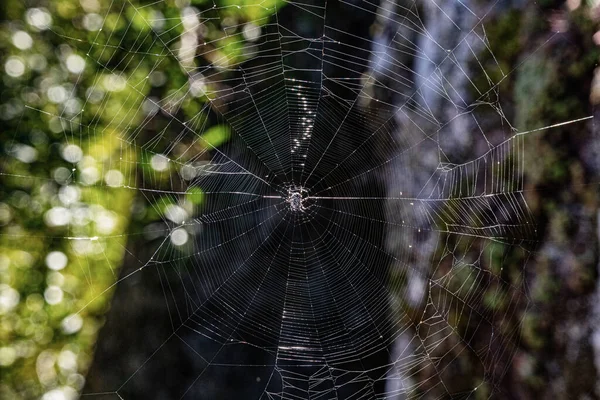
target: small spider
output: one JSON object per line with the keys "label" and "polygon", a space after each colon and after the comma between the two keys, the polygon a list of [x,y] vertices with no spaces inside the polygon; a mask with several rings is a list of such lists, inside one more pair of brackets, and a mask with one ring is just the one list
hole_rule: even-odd
{"label": "small spider", "polygon": [[288,196],[286,200],[292,212],[303,212],[307,210],[307,205],[306,201],[308,200],[308,193],[305,188],[299,187],[292,187],[288,189]]}
{"label": "small spider", "polygon": [[294,211],[303,211],[304,209],[302,196],[300,192],[291,192],[289,195],[288,200],[287,200],[290,205],[290,208]]}

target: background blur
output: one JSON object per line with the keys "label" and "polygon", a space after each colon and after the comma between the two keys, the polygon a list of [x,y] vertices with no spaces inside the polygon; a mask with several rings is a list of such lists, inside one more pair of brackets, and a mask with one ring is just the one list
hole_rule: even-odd
{"label": "background blur", "polygon": [[[193,87],[200,99],[177,97],[187,78],[173,59],[123,50],[136,48],[149,29],[177,32],[179,52],[199,44],[185,34],[196,12],[212,9],[213,1],[112,2],[108,0],[1,1],[0,60],[2,71],[0,98],[0,399],[76,399],[82,391],[95,392],[118,385],[172,331],[163,299],[151,295],[163,285],[160,272],[133,277],[113,286],[153,253],[165,236],[164,214],[174,223],[203,200],[201,193],[190,193],[182,203],[170,196],[136,190],[138,179],[149,176],[155,187],[174,188],[169,164],[148,146],[131,147],[125,154],[120,139],[123,121],[142,123],[147,115],[158,112],[150,98],[170,103],[184,117],[198,114],[202,101],[201,87]],[[538,229],[533,253],[507,249],[501,254],[506,276],[523,275],[527,302],[517,306],[513,323],[518,339],[501,381],[480,398],[543,399],[600,399],[600,291],[598,246],[599,226],[600,139],[596,119],[536,132],[525,137],[524,191]],[[505,116],[520,132],[593,115],[600,100],[600,70],[595,69],[600,59],[600,4],[594,0],[497,1],[486,17],[485,28],[496,63],[492,63],[488,52],[476,58],[495,80],[508,70],[499,95]],[[271,0],[268,8],[227,8],[220,18],[203,26],[202,38],[215,41],[217,49],[236,61],[250,57],[242,43],[227,40],[226,29],[247,29],[244,36],[251,42],[255,21],[268,21],[278,7],[280,22],[298,23],[283,1]],[[143,388],[134,389],[142,398],[173,398],[163,380],[173,386],[194,367],[185,350],[164,355],[164,368],[147,372]],[[377,40],[386,34],[386,19],[358,17],[342,5],[334,5],[348,31],[354,29]],[[417,2],[427,27],[444,30],[445,16],[460,24],[467,17],[449,5],[434,8],[429,1]],[[230,140],[231,133],[223,122],[206,116],[205,138],[216,147]],[[160,115],[140,131],[148,139],[159,135],[168,124],[168,117]],[[210,160],[209,148],[182,142],[182,149],[195,148],[198,166]],[[449,371],[445,379],[472,388],[469,374]],[[183,254],[189,250],[192,232],[180,232],[177,245]],[[143,48],[162,52],[160,43],[146,43]],[[216,0],[218,7],[241,3],[234,0]],[[478,146],[474,135],[461,149]],[[136,84],[125,86],[117,72]],[[131,359],[121,361],[118,356],[126,351]],[[144,14],[152,26],[142,23],[139,14]],[[112,44],[108,47],[89,45],[96,42]],[[470,76],[473,81],[484,80],[485,76]],[[113,63],[120,51],[122,62]],[[472,1],[483,8],[486,2]]]}

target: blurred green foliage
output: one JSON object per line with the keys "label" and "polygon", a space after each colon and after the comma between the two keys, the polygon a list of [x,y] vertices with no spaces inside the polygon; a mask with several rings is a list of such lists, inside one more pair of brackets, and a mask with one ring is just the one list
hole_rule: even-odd
{"label": "blurred green foliage", "polygon": [[[111,2],[105,0],[7,1],[3,2],[4,21],[0,30],[0,64],[3,69],[0,104],[2,156],[0,160],[0,337],[0,399],[74,399],[82,389],[93,354],[94,345],[118,277],[123,256],[130,240],[152,240],[152,223],[161,223],[175,205],[191,215],[204,198],[200,188],[192,188],[183,195],[167,194],[155,197],[145,196],[139,185],[151,182],[153,186],[192,179],[195,166],[188,163],[208,160],[207,145],[218,146],[227,141],[232,133],[223,125],[215,125],[205,106],[210,99],[212,87],[208,79],[199,90],[191,90],[191,71],[198,67],[225,68],[247,57],[246,41],[232,34],[247,25],[256,30],[274,12],[280,1],[227,0],[215,3],[211,1]],[[183,129],[172,125],[172,120],[184,120],[205,121],[204,141],[178,137],[178,147],[167,156],[157,153]],[[200,31],[191,51],[182,55],[183,39],[190,24]]]}

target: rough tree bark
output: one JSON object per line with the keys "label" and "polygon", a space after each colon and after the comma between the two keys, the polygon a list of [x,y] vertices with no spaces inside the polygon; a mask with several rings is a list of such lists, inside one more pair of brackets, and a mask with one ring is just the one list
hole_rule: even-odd
{"label": "rough tree bark", "polygon": [[[524,144],[524,193],[536,224],[537,232],[528,259],[518,250],[509,250],[503,255],[507,276],[523,275],[525,279],[522,289],[530,300],[520,302],[514,323],[519,329],[518,338],[508,356],[498,362],[508,363],[506,371],[495,383],[494,398],[504,399],[571,398],[598,398],[600,392],[597,384],[600,362],[599,313],[600,286],[598,278],[598,191],[599,171],[598,131],[593,119],[527,134]],[[576,2],[545,1],[540,3],[498,2],[492,7],[482,2],[467,3],[481,14],[486,13],[485,26],[489,45],[506,75],[500,88],[500,103],[508,120],[521,132],[596,114],[589,99],[594,67],[598,60],[598,52],[592,41],[598,12]],[[422,1],[415,8],[428,31],[444,39],[443,47],[452,48],[454,28],[449,20],[468,30],[476,23],[458,3],[433,7],[431,2]],[[482,139],[471,134],[473,126],[467,123],[455,125],[443,133],[450,139],[440,145],[448,148],[453,157],[470,158],[464,151],[465,140],[475,149]],[[426,241],[414,251],[414,264],[426,272],[434,250]],[[437,145],[422,151],[422,158],[411,160],[414,170],[428,170],[428,159],[437,160]],[[385,18],[380,18],[380,40],[385,40],[397,30],[397,21]],[[401,185],[418,191],[425,183],[424,178],[413,172]],[[497,78],[501,76],[482,51],[477,58]],[[457,371],[444,378],[449,382],[468,381],[468,376]],[[439,49],[423,46],[422,50],[433,60],[440,59]],[[468,92],[468,83],[453,79],[457,91]],[[434,113],[448,117],[448,110],[440,103]],[[406,338],[400,337],[396,348],[406,348]],[[461,72],[451,68],[443,73],[460,76]],[[396,6],[410,7],[415,3],[399,1]],[[490,338],[481,336],[474,341],[483,343]],[[416,276],[408,285],[420,286]],[[400,187],[390,186],[389,191],[397,192]],[[457,59],[473,56],[457,54]],[[412,40],[410,34],[407,30],[404,37]],[[421,70],[419,76],[430,76]],[[433,96],[429,104],[436,104]]]}

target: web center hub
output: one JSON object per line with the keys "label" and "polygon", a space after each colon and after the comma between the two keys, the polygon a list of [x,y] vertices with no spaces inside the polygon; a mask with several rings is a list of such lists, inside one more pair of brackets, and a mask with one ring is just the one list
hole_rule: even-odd
{"label": "web center hub", "polygon": [[309,200],[308,191],[301,187],[292,187],[288,189],[288,195],[286,201],[291,211],[296,212],[302,212],[306,211],[309,205]]}

